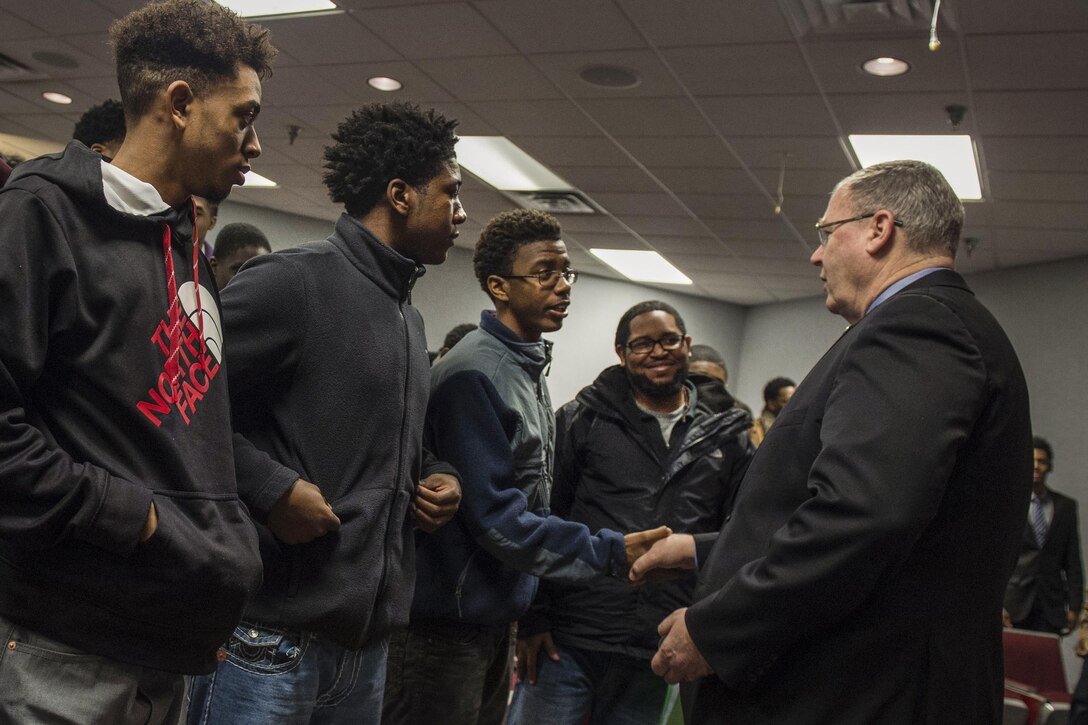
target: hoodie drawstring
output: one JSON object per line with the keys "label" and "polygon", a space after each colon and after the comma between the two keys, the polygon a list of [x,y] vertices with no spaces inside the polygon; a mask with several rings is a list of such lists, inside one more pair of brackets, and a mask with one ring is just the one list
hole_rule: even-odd
{"label": "hoodie drawstring", "polygon": [[[167,282],[167,294],[170,301],[168,311],[168,337],[169,343],[165,371],[171,381],[172,389],[178,389],[181,375],[181,369],[178,361],[181,352],[182,330],[181,312],[172,254],[172,232],[169,224],[164,224],[162,237],[164,256],[164,265]],[[199,280],[199,260],[198,241],[194,232],[192,266],[200,342],[200,366],[206,366],[206,348]]]}

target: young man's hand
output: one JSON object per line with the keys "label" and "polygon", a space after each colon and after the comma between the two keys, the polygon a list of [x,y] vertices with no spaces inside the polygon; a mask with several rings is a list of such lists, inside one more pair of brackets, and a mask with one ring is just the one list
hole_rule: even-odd
{"label": "young man's hand", "polygon": [[552,661],[558,661],[560,658],[549,631],[517,639],[516,648],[517,677],[520,682],[527,682],[531,685],[536,684],[537,674],[537,664],[541,649]]}
{"label": "young man's hand", "polygon": [[458,509],[461,498],[461,488],[457,478],[447,474],[433,474],[419,482],[411,508],[413,518],[417,527],[429,533],[434,531],[451,520]]}
{"label": "young man's hand", "polygon": [[626,558],[628,567],[636,560],[648,552],[650,548],[654,543],[671,535],[672,530],[665,526],[661,526],[654,529],[630,533],[624,536],[626,548]]}
{"label": "young man's hand", "polygon": [[642,583],[653,576],[647,576],[652,572],[659,575],[665,573],[660,570],[691,570],[695,568],[695,554],[696,550],[694,537],[690,534],[673,534],[665,538],[656,541],[648,551],[631,565],[628,578],[634,583]]}
{"label": "young man's hand", "polygon": [[306,543],[340,528],[341,522],[317,486],[300,478],[292,486],[277,502],[269,513],[268,526],[277,539],[286,544],[295,544]]}

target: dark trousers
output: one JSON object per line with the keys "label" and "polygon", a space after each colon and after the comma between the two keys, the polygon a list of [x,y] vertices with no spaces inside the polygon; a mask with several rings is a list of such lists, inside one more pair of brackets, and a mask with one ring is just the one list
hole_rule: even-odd
{"label": "dark trousers", "polygon": [[445,725],[501,725],[510,693],[512,652],[511,625],[484,626],[444,622],[418,622],[390,635],[382,725],[420,725],[438,723]]}

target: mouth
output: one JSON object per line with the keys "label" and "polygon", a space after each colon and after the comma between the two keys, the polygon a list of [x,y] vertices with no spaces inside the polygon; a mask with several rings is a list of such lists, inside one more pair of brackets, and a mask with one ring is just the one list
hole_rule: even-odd
{"label": "mouth", "polygon": [[568,313],[569,301],[564,301],[555,305],[549,306],[546,310],[547,314],[562,319],[567,317]]}
{"label": "mouth", "polygon": [[252,169],[249,165],[237,168],[236,172],[234,184],[238,186],[243,186],[245,182],[245,175]]}

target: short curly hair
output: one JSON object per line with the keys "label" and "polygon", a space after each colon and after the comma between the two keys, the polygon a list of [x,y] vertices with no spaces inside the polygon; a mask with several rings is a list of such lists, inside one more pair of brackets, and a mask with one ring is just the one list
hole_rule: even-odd
{"label": "short curly hair", "polygon": [[265,234],[258,228],[252,224],[241,222],[236,222],[224,226],[217,235],[213,250],[213,256],[221,260],[232,255],[237,251],[252,246],[271,252],[271,246]]}
{"label": "short curly hair", "polygon": [[498,214],[488,222],[475,246],[473,268],[482,289],[490,295],[486,280],[493,275],[506,275],[511,273],[513,262],[519,248],[524,245],[540,241],[556,241],[561,239],[561,228],[557,218],[545,212],[527,209],[517,209]]}
{"label": "short curly hair", "polygon": [[115,54],[121,100],[130,123],[145,115],[159,92],[175,80],[186,80],[198,97],[214,84],[233,78],[239,65],[251,67],[261,79],[271,74],[271,62],[277,52],[269,40],[269,31],[261,26],[245,22],[234,13],[218,3],[201,0],[165,0],[135,10],[112,24],[109,31]]}
{"label": "short curly hair", "polygon": [[85,112],[76,124],[73,133],[73,138],[90,148],[94,143],[107,144],[118,141],[122,141],[126,135],[126,128],[124,112],[122,105],[118,100],[109,99],[92,107]]}
{"label": "short curly hair", "polygon": [[332,138],[335,143],[325,149],[324,182],[333,201],[343,204],[349,216],[360,217],[369,213],[383,196],[390,181],[400,178],[415,189],[424,185],[440,173],[444,165],[456,158],[454,147],[458,139],[454,131],[459,121],[446,118],[432,109],[424,112],[415,104],[404,102],[386,104],[372,104],[357,109],[339,125]]}
{"label": "short curly hair", "polygon": [[628,309],[621,317],[617,325],[614,340],[615,348],[621,348],[626,346],[630,338],[630,326],[632,321],[640,315],[649,312],[662,311],[672,316],[676,323],[682,335],[688,335],[685,323],[679,312],[668,303],[658,300],[648,300],[636,304]]}

